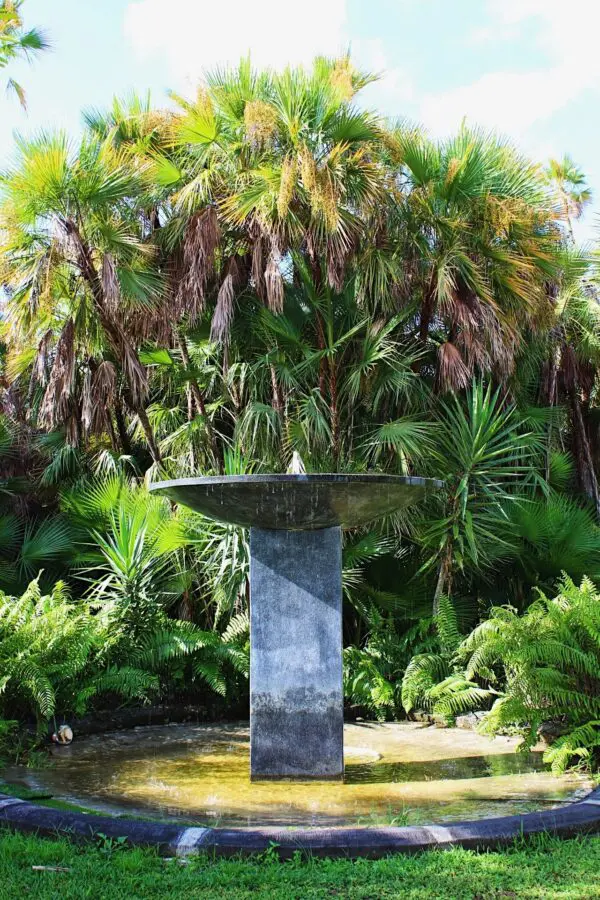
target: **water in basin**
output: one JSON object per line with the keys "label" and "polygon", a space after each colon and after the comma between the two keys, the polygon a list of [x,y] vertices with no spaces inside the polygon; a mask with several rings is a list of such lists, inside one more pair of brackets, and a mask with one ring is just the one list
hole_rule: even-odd
{"label": "water in basin", "polygon": [[515,753],[516,739],[508,737],[487,738],[466,730],[434,728],[420,723],[358,723],[345,726],[345,782],[249,782],[249,733],[246,725],[178,725],[147,727],[78,739],[69,747],[54,747],[52,765],[37,771],[14,766],[2,775],[7,781],[51,793],[55,797],[98,810],[165,818],[182,817],[197,824],[249,826],[260,824],[283,825],[415,824],[506,815],[553,807],[582,796],[592,787],[582,775],[552,776],[542,761],[542,752]]}

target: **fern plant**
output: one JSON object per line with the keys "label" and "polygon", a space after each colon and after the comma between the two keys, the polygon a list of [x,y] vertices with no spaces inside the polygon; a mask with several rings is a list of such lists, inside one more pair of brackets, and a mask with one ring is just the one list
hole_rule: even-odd
{"label": "fern plant", "polygon": [[[18,599],[0,593],[0,714],[13,714],[22,719],[32,714],[40,728],[57,713],[84,712],[86,691],[90,693],[88,685],[101,678],[98,666],[99,651],[105,636],[99,619],[92,615],[87,604],[72,601],[63,582],[57,583],[50,594],[43,595],[37,578]],[[127,698],[145,699],[158,688],[157,676],[131,666],[112,670],[111,693]]]}
{"label": "fern plant", "polygon": [[377,720],[382,721],[397,716],[401,707],[400,691],[403,673],[416,647],[425,652],[433,647],[435,639],[431,634],[430,619],[419,620],[400,635],[396,629],[393,614],[383,612],[372,604],[368,607],[362,606],[362,614],[369,627],[368,635],[360,646],[347,646],[344,651],[344,695],[351,703],[364,708]]}
{"label": "fern plant", "polygon": [[565,734],[545,752],[545,759],[552,764],[553,771],[560,772],[575,760],[586,761],[597,755],[600,747],[600,595],[590,579],[584,578],[579,587],[566,575],[554,600],[541,594],[522,616],[512,607],[493,607],[489,618],[474,629],[462,644],[461,654],[466,660],[465,678],[484,680],[490,684],[505,685],[485,719],[484,730],[494,733],[514,724],[521,726],[526,748],[536,743],[539,724],[556,718],[564,724]]}
{"label": "fern plant", "polygon": [[59,582],[50,594],[43,596],[38,579],[31,583],[21,598],[0,595],[0,719],[34,717],[40,732],[54,715],[83,714],[100,695],[144,702],[162,694],[164,684],[176,681],[174,669],[189,662],[189,682],[199,679],[220,695],[225,695],[232,671],[246,678],[248,669],[248,642],[247,617],[233,619],[223,635],[203,631],[193,624],[165,618],[161,626],[134,636],[114,630],[110,613],[106,608],[97,613],[86,603],[71,600],[65,585]]}
{"label": "fern plant", "polygon": [[463,674],[458,663],[457,654],[461,641],[455,608],[446,594],[439,597],[439,610],[434,620],[438,643],[438,651],[414,655],[407,667],[402,682],[401,694],[402,704],[407,714],[418,708],[449,720],[457,715],[475,709],[479,709],[486,704],[490,696],[490,691],[481,687]]}
{"label": "fern plant", "polygon": [[58,695],[69,691],[87,663],[95,640],[90,619],[84,612],[71,604],[63,583],[57,583],[51,594],[43,596],[37,579],[32,582],[20,599],[0,595],[0,695],[4,709],[33,713],[38,723],[48,720],[56,711]]}

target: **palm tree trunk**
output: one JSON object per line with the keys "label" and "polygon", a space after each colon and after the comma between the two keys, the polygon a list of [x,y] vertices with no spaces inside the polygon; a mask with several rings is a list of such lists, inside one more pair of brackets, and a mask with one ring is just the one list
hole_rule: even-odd
{"label": "palm tree trunk", "polygon": [[449,595],[452,588],[452,541],[450,540],[447,544],[442,558],[439,565],[438,576],[434,593],[432,613],[433,617],[437,616],[439,612],[440,599],[443,594]]}
{"label": "palm tree trunk", "polygon": [[[323,352],[326,347],[325,331],[322,317],[318,308],[315,308],[315,316],[317,343],[318,349]],[[323,356],[320,361],[319,366],[319,388],[321,397],[325,402],[327,390],[327,359]],[[310,261],[312,279],[315,287],[315,292],[318,293],[322,284],[322,274],[320,262],[313,256]]]}
{"label": "palm tree trunk", "polygon": [[189,590],[185,590],[178,606],[177,614],[177,618],[182,621],[193,622],[194,620],[194,607],[190,592]]}
{"label": "palm tree trunk", "polygon": [[331,357],[329,361],[330,375],[329,379],[330,399],[330,409],[332,436],[332,449],[334,465],[337,468],[339,462],[340,450],[340,421],[338,399],[337,373],[334,360]]}
{"label": "palm tree trunk", "polygon": [[[319,363],[319,387],[321,398],[326,401],[327,363],[326,357],[323,355]],[[326,347],[325,334],[321,315],[318,310],[315,313],[316,317],[317,335],[317,344],[320,351],[324,351]]]}
{"label": "palm tree trunk", "polygon": [[578,465],[580,485],[594,503],[598,519],[600,520],[600,494],[589,439],[583,418],[579,393],[576,384],[571,391],[571,403],[574,434],[577,450],[575,457]]}
{"label": "palm tree trunk", "polygon": [[283,400],[280,387],[277,378],[277,374],[274,366],[271,363],[270,368],[272,391],[272,406],[280,415],[283,411]]}
{"label": "palm tree trunk", "polygon": [[419,338],[424,345],[428,340],[430,324],[435,310],[435,285],[434,274],[433,270],[430,279],[421,308],[420,316]]}
{"label": "palm tree trunk", "polygon": [[131,444],[127,432],[125,420],[120,399],[117,399],[114,408],[115,420],[122,450],[125,455],[131,455]]}
{"label": "palm tree trunk", "polygon": [[114,453],[118,453],[118,443],[117,438],[115,432],[114,425],[109,411],[105,417],[107,432],[108,430],[109,438],[111,443],[111,447]]}
{"label": "palm tree trunk", "polygon": [[[548,383],[548,392],[546,401],[551,408],[555,405],[557,392],[557,379],[561,356],[561,344],[559,343],[554,349],[550,365],[550,369]],[[546,456],[546,469],[545,476],[547,481],[549,480],[550,472],[551,446],[551,441],[552,425],[550,422],[548,437],[548,444]]]}
{"label": "palm tree trunk", "polygon": [[147,444],[154,462],[158,464],[162,462],[160,451],[147,415],[146,409],[141,405],[136,411],[141,426],[144,433]]}

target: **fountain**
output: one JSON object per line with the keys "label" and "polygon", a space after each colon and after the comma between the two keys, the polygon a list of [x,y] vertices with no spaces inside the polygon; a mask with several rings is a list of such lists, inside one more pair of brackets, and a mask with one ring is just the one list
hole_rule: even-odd
{"label": "fountain", "polygon": [[[515,753],[518,737],[487,737],[457,728],[443,729],[421,722],[343,724],[341,612],[341,527],[361,525],[419,500],[440,482],[379,475],[308,475],[298,470],[287,474],[186,479],[158,484],[151,488],[214,518],[251,528],[251,724],[150,724],[150,714],[143,725],[108,734],[102,730],[72,744],[52,744],[53,765],[37,769],[16,765],[1,772],[4,780],[18,790],[26,789],[67,807],[54,809],[0,793],[0,824],[29,832],[123,841],[154,847],[170,856],[195,853],[276,852],[287,858],[302,852],[319,855],[374,856],[453,845],[491,847],[535,833],[570,834],[599,828],[599,793],[581,772],[554,778],[543,761],[541,745],[526,753]],[[73,803],[96,814],[72,810]],[[344,733],[346,737],[346,767],[344,772]]]}
{"label": "fountain", "polygon": [[358,527],[422,500],[428,490],[440,487],[442,483],[431,479],[384,475],[306,474],[296,473],[189,478],[155,483],[150,489],[216,520],[250,528],[250,647],[250,769],[252,781],[280,779],[307,780],[342,779],[344,772],[342,660],[342,527]]}

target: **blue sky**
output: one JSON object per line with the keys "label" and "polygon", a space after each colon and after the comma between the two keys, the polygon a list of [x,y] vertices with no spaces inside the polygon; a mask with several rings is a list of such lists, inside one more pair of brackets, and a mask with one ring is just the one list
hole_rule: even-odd
{"label": "blue sky", "polygon": [[79,128],[81,108],[107,105],[113,95],[150,88],[156,104],[163,101],[169,86],[183,92],[190,91],[203,69],[235,60],[249,51],[257,64],[307,63],[315,53],[333,54],[350,46],[357,63],[385,75],[366,90],[364,102],[394,116],[422,121],[433,134],[443,136],[458,127],[463,117],[513,138],[527,152],[539,160],[569,152],[586,173],[597,200],[578,229],[583,240],[593,236],[600,207],[600,55],[596,49],[600,25],[600,4],[595,0],[435,0],[269,0],[29,0],[25,3],[26,22],[46,27],[55,48],[31,68],[25,65],[13,73],[26,86],[30,113],[25,117],[15,100],[0,95],[0,162],[11,153],[13,130],[26,134],[41,127]]}

